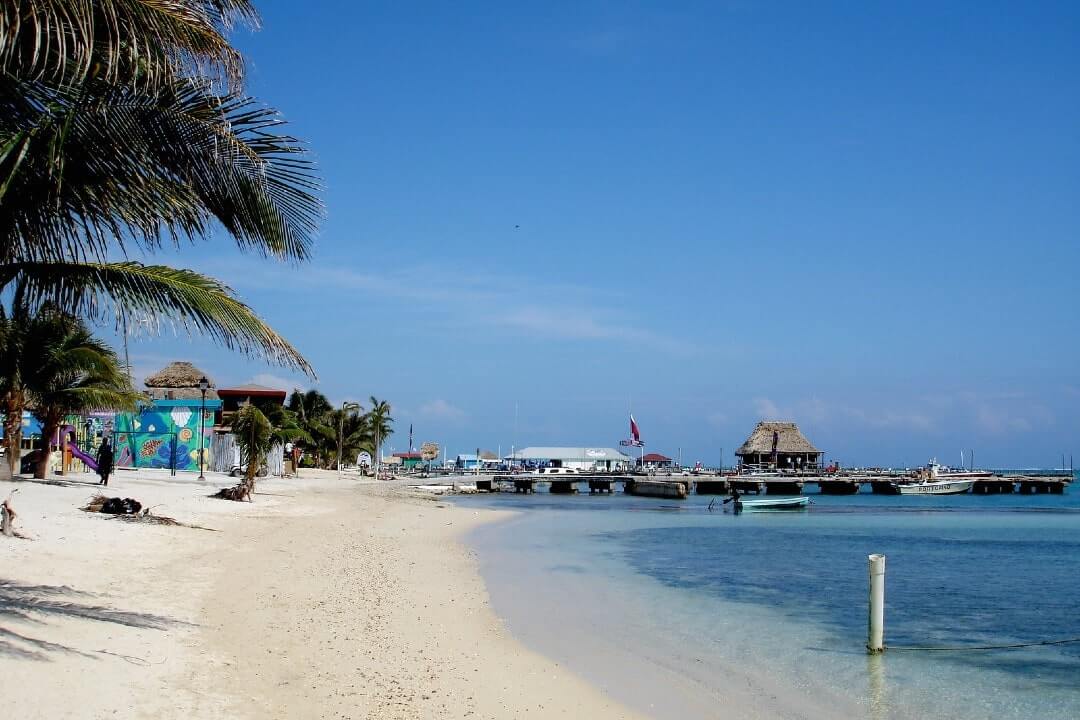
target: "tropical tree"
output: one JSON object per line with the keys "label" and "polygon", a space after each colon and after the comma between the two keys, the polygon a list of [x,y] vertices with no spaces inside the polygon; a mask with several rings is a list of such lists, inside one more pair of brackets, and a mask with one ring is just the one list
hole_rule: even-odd
{"label": "tropical tree", "polygon": [[20,311],[17,306],[10,315],[0,305],[0,412],[4,412],[3,425],[5,455],[7,463],[7,477],[13,476],[19,470],[22,438],[22,414],[26,406],[25,390],[21,380],[22,358],[22,348],[25,342],[26,326],[25,317],[19,317]]}
{"label": "tropical tree", "polygon": [[41,451],[35,470],[35,478],[45,478],[48,470],[50,444],[68,415],[103,409],[134,410],[137,397],[115,352],[107,345],[94,337],[81,321],[49,307],[28,318],[19,331],[23,334],[19,372],[19,390],[42,426]]}
{"label": "tropical tree", "polygon": [[274,428],[264,413],[256,405],[247,405],[238,412],[233,424],[233,432],[241,454],[241,462],[246,464],[246,472],[242,483],[248,497],[254,491],[255,479],[259,466],[265,456],[275,446]]}
{"label": "tropical tree", "polygon": [[317,418],[325,415],[333,410],[333,406],[325,395],[316,390],[309,390],[303,393],[296,389],[288,400],[287,409],[297,414],[303,423],[310,418]]}
{"label": "tropical tree", "polygon": [[374,456],[377,460],[381,457],[380,450],[384,440],[393,433],[392,425],[391,408],[390,404],[384,400],[378,400],[372,395],[370,399],[371,406],[368,412],[368,421],[374,442]]}
{"label": "tropical tree", "polygon": [[243,60],[224,35],[235,21],[255,26],[258,18],[249,0],[21,0],[0,6],[0,291],[20,283],[31,306],[51,302],[66,311],[99,320],[149,317],[203,333],[227,346],[311,373],[311,368],[298,351],[239,300],[227,285],[196,272],[130,260],[131,250],[152,253],[160,248],[211,237],[218,226],[226,230],[242,249],[289,261],[306,260],[321,214],[318,183],[301,143],[282,131],[282,118],[243,93]]}

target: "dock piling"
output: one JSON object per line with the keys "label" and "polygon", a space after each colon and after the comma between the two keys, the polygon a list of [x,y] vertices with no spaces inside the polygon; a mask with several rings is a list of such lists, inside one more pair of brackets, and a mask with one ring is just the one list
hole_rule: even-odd
{"label": "dock piling", "polygon": [[872,554],[868,556],[869,580],[869,609],[867,651],[872,654],[884,652],[884,603],[885,581],[885,564],[886,556],[882,554]]}

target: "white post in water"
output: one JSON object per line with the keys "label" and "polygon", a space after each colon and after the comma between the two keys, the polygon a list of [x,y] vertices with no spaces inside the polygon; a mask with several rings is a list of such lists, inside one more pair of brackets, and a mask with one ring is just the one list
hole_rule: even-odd
{"label": "white post in water", "polygon": [[886,556],[882,554],[872,554],[868,556],[869,576],[869,612],[867,650],[871,653],[880,653],[884,651],[884,619],[885,565]]}

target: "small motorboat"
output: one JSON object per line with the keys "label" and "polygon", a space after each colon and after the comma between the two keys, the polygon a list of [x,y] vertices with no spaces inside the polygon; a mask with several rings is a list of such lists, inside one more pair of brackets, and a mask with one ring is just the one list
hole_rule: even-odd
{"label": "small motorboat", "polygon": [[975,480],[942,481],[929,481],[906,484],[897,483],[896,488],[900,495],[943,495],[964,494],[970,492]]}
{"label": "small motorboat", "polygon": [[752,511],[795,510],[807,508],[810,502],[809,497],[797,496],[795,497],[781,497],[749,499],[739,499],[735,501],[735,511]]}
{"label": "small motorboat", "polygon": [[941,473],[935,458],[927,466],[919,471],[914,482],[900,483],[894,483],[896,491],[902,495],[944,495],[963,494],[970,491],[976,479],[982,476],[971,473]]}

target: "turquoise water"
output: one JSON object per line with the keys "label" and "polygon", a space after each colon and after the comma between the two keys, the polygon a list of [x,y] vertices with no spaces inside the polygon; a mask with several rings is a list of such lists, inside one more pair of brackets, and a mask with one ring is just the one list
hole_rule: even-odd
{"label": "turquoise water", "polygon": [[[902,651],[903,646],[963,647],[1080,638],[1080,496],[1073,487],[1065,496],[957,496],[937,498],[860,495],[845,497],[812,496],[815,503],[807,513],[709,513],[707,496],[679,502],[615,496],[490,495],[459,498],[461,505],[521,509],[512,520],[482,528],[472,536],[495,608],[524,642],[567,664],[617,697],[658,717],[697,716],[732,692],[733,684],[752,685],[755,694],[776,692],[782,716],[1004,718],[1080,718],[1080,643],[994,651]],[[893,648],[879,659],[865,655],[868,553],[887,554],[886,641]],[[784,692],[811,697],[818,707],[784,706]],[[657,681],[626,684],[627,664]]]}

